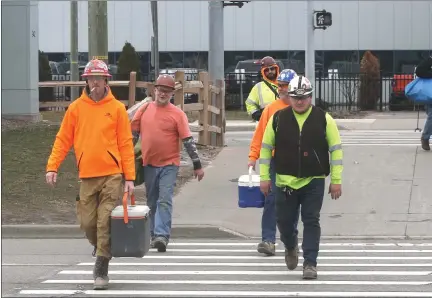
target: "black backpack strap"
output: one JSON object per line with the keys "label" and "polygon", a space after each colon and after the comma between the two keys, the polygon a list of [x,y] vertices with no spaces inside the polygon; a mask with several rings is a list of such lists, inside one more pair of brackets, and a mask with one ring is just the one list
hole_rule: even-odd
{"label": "black backpack strap", "polygon": [[272,85],[265,80],[262,81],[272,90],[275,95],[275,98],[278,98],[279,96],[279,95],[276,90],[272,87]]}

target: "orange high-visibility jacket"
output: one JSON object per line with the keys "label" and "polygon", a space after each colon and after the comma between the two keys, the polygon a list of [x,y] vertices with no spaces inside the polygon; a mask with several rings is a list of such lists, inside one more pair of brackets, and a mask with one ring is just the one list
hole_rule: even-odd
{"label": "orange high-visibility jacket", "polygon": [[81,96],[69,105],[64,117],[60,128],[58,132],[47,164],[46,171],[50,171],[57,172],[57,171],[73,144],[80,178],[99,177],[122,173],[124,174],[126,180],[135,180],[135,168],[133,138],[127,112],[124,104],[116,99],[108,87],[108,92],[105,98],[97,102],[94,101],[88,97],[84,90]]}
{"label": "orange high-visibility jacket", "polygon": [[278,99],[273,102],[267,106],[264,109],[258,124],[255,131],[251,142],[249,156],[249,160],[255,161],[259,159],[262,141],[263,136],[268,122],[271,117],[278,111],[289,106],[280,99]]}

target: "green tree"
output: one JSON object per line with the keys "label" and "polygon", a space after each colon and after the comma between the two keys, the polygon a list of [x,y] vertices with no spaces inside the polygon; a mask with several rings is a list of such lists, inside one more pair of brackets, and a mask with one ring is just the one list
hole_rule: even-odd
{"label": "green tree", "polygon": [[363,56],[361,61],[360,68],[359,105],[361,110],[372,110],[376,109],[377,104],[381,97],[381,87],[380,68],[380,64],[379,59],[375,56],[369,51],[366,51]]}
{"label": "green tree", "polygon": [[[130,78],[130,73],[133,71],[137,73],[137,81],[141,80],[140,67],[140,58],[131,43],[125,42],[121,53],[117,63],[118,68],[115,76],[115,80],[123,80],[128,81]],[[112,91],[118,100],[128,100],[128,87],[113,87]],[[140,92],[136,92],[136,100],[140,100],[141,95]]]}
{"label": "green tree", "polygon": [[[38,64],[39,68],[39,82],[50,81],[52,80],[52,75],[51,68],[49,64],[49,60],[47,56],[44,52],[39,50],[38,52],[39,54]],[[40,87],[39,90],[39,101],[49,101],[54,99],[54,88],[46,87]]]}

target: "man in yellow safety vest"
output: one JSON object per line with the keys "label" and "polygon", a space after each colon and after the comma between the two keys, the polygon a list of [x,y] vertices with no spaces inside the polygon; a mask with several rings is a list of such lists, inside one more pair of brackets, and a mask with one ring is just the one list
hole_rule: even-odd
{"label": "man in yellow safety vest", "polygon": [[279,67],[274,59],[269,56],[265,56],[261,61],[261,73],[263,80],[255,85],[252,89],[245,103],[248,114],[256,121],[259,121],[264,108],[278,98],[277,86],[277,82],[276,80],[278,76],[280,71]]}

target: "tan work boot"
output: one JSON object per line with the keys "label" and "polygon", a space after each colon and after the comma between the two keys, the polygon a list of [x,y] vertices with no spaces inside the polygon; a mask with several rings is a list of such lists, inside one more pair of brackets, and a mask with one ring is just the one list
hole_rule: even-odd
{"label": "tan work boot", "polygon": [[289,249],[285,249],[285,262],[289,270],[293,270],[297,268],[299,259],[299,249],[297,245],[295,248]]}
{"label": "tan work boot", "polygon": [[108,275],[108,271],[109,259],[105,257],[99,256],[97,256],[93,272],[94,282],[94,290],[104,290],[108,288],[109,280]]}
{"label": "tan work boot", "polygon": [[257,248],[257,251],[260,253],[266,254],[268,256],[274,256],[275,254],[275,244],[267,241],[260,242]]}
{"label": "tan work boot", "polygon": [[303,279],[309,279],[307,280],[313,279],[317,279],[317,271],[316,267],[308,264],[305,264],[303,268]]}

